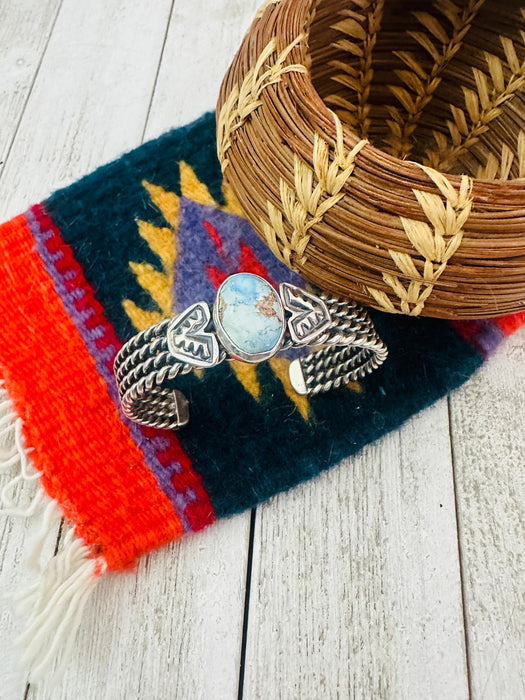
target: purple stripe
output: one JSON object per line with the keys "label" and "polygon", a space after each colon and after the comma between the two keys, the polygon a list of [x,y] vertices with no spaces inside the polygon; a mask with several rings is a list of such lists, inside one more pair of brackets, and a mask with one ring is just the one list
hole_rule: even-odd
{"label": "purple stripe", "polygon": [[505,335],[502,329],[492,321],[488,320],[482,320],[478,322],[478,330],[473,340],[477,349],[485,358],[494,352],[494,351],[504,339]]}
{"label": "purple stripe", "polygon": [[172,484],[171,478],[182,471],[182,465],[175,461],[166,466],[162,465],[156,455],[157,447],[155,443],[156,437],[152,441],[144,435],[139,425],[126,417],[121,411],[117,385],[110,365],[119,349],[113,346],[98,347],[96,340],[103,336],[101,329],[105,330],[100,324],[91,329],[87,328],[86,323],[96,312],[92,307],[79,311],[74,302],[85,297],[85,290],[79,288],[68,290],[64,280],[70,281],[75,276],[69,270],[63,275],[56,267],[56,262],[63,257],[63,252],[49,253],[46,243],[55,235],[54,231],[42,231],[39,222],[30,209],[26,214],[27,221],[34,238],[37,250],[44,263],[47,272],[51,278],[68,314],[72,319],[90,354],[94,359],[98,371],[105,381],[109,394],[115,403],[123,423],[127,425],[134,441],[143,451],[146,464],[154,474],[159,485],[171,502],[185,532],[192,530],[185,513],[186,506],[195,500],[195,495],[190,488],[183,493],[179,493]]}
{"label": "purple stripe", "polygon": [[505,338],[505,333],[494,320],[486,319],[479,319],[475,320],[454,320],[450,322],[456,331],[465,339],[467,343],[486,359],[489,355],[493,353],[500,344]]}

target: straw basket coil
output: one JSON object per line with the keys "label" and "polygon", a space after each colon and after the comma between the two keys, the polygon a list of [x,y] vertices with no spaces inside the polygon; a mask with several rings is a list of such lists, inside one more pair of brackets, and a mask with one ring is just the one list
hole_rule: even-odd
{"label": "straw basket coil", "polygon": [[225,178],[252,224],[279,258],[319,287],[386,311],[449,318],[489,317],[525,310],[525,6],[510,0],[328,0],[270,0],[259,11],[222,84],[217,113],[218,154]]}

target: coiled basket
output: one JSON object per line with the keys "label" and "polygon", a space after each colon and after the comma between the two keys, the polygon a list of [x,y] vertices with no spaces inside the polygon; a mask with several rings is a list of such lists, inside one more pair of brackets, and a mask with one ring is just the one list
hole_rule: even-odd
{"label": "coiled basket", "polygon": [[270,0],[260,9],[222,84],[217,112],[218,155],[224,175],[249,220],[279,258],[319,287],[386,311],[449,318],[482,318],[525,310],[525,164],[525,10],[512,0],[337,0]]}

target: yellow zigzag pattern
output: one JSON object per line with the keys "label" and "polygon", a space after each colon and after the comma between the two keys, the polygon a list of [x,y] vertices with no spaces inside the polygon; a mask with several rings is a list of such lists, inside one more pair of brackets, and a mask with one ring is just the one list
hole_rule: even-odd
{"label": "yellow zigzag pattern", "polygon": [[[180,196],[144,180],[143,185],[153,202],[163,215],[170,227],[159,227],[141,220],[137,220],[138,231],[150,248],[160,258],[162,269],[159,270],[147,263],[130,262],[130,267],[135,275],[140,286],[148,292],[160,310],[156,311],[141,309],[130,298],[123,301],[123,308],[137,331],[141,331],[173,315],[173,288],[176,257],[176,236],[179,225]],[[180,184],[182,196],[202,204],[219,207],[204,183],[199,180],[193,170],[188,164],[180,162]],[[289,360],[281,358],[270,358],[269,363],[273,372],[281,382],[287,395],[297,408],[305,420],[308,420],[309,410],[308,398],[297,394],[292,387],[288,375]],[[249,393],[258,401],[260,394],[260,384],[257,377],[257,365],[233,361],[230,364],[238,380]],[[224,184],[223,191],[226,203],[222,210],[226,212],[243,216],[241,210],[230,188]],[[195,371],[200,377],[201,371]]]}

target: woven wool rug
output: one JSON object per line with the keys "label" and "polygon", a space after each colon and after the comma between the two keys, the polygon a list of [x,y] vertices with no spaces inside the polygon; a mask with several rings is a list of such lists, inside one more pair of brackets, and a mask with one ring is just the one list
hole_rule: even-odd
{"label": "woven wool rug", "polygon": [[[0,422],[0,444],[5,446],[1,470],[15,472],[1,493],[6,514],[41,514],[44,530],[54,517],[64,516],[71,526],[62,549],[42,573],[40,582],[24,596],[30,619],[25,637],[28,661],[37,677],[54,662],[60,644],[69,647],[90,591],[103,573],[127,568],[148,551],[258,503],[319,473],[404,422],[407,418],[464,382],[505,337],[525,322],[525,315],[460,323],[371,312],[378,331],[390,349],[387,363],[365,380],[329,394],[308,399],[295,394],[288,381],[288,357],[279,357],[258,365],[225,363],[204,374],[196,371],[178,379],[178,386],[190,400],[191,422],[177,433],[138,426],[121,415],[112,363],[120,345],[137,332],[201,299],[211,303],[224,277],[241,270],[257,273],[274,283],[285,281],[304,286],[302,279],[278,262],[242,217],[232,193],[223,187],[216,155],[214,114],[209,114],[194,123],[144,145],[49,198],[0,227],[0,314],[3,320],[0,348],[3,412]],[[23,479],[40,483],[34,499],[26,508],[17,507],[13,494]]]}

